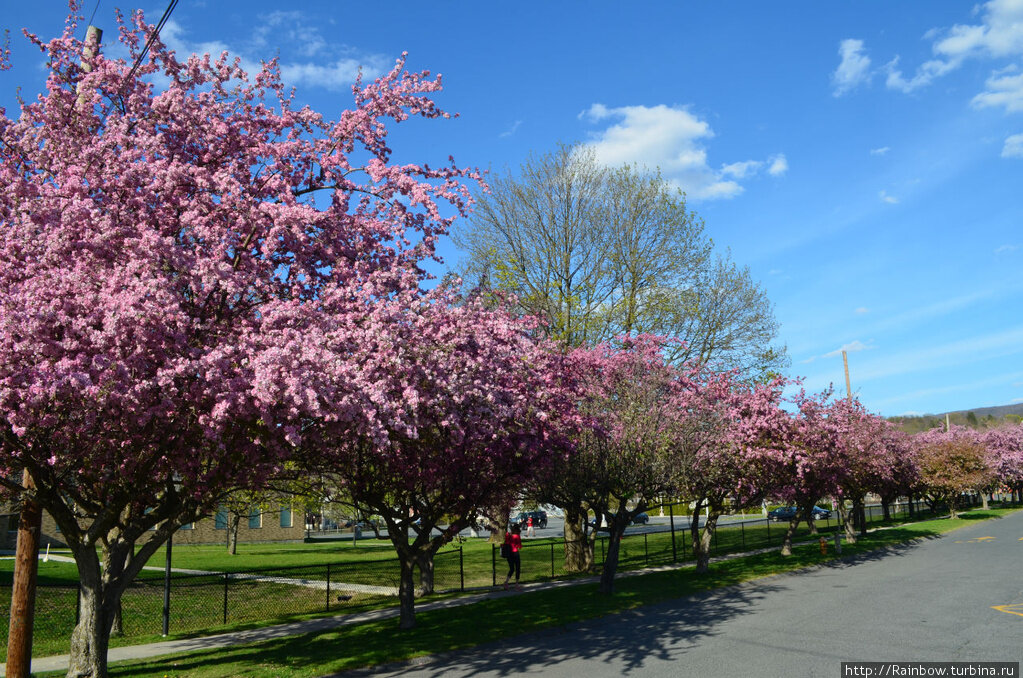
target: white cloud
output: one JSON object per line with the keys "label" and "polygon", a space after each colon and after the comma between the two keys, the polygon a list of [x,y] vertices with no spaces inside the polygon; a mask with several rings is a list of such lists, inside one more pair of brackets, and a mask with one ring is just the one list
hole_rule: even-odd
{"label": "white cloud", "polygon": [[1001,154],[1001,157],[1006,158],[1023,158],[1023,134],[1016,134],[1006,138]]}
{"label": "white cloud", "polygon": [[499,134],[499,137],[504,138],[512,136],[518,130],[522,123],[522,120],[516,120],[511,126],[510,128]]}
{"label": "white cloud", "polygon": [[891,148],[886,146],[879,148],[869,150],[871,155],[882,156],[888,153]]}
{"label": "white cloud", "polygon": [[884,189],[879,192],[879,196],[882,201],[889,204],[897,204],[900,200],[896,197],[888,194]]}
{"label": "white cloud", "polygon": [[949,29],[947,36],[934,45],[934,52],[952,58],[973,56],[980,52],[995,57],[1011,56],[1023,53],[1023,3],[1018,0],[991,0],[983,5],[983,18],[982,25],[956,25]]}
{"label": "white cloud", "polygon": [[361,71],[365,79],[372,79],[383,73],[383,69],[379,63],[368,65],[363,61],[352,59],[340,59],[332,63],[323,64],[317,63],[286,63],[281,65],[281,77],[286,84],[296,86],[319,87],[333,91],[344,90],[354,83]]}
{"label": "white cloud", "polygon": [[858,340],[854,340],[833,351],[827,353],[822,356],[824,358],[836,357],[841,355],[843,351],[847,353],[852,353],[875,349],[876,347],[862,342]]}
{"label": "white cloud", "polygon": [[1023,157],[1023,134],[1015,134],[1006,138],[1006,142],[1002,149],[1002,157]]}
{"label": "white cloud", "polygon": [[663,105],[649,106],[627,106],[610,108],[598,102],[579,114],[579,119],[595,124],[612,123],[601,131],[594,133],[588,145],[601,163],[612,166],[631,164],[652,169],[659,169],[665,179],[683,189],[691,199],[706,200],[733,198],[745,189],[737,182],[757,176],[766,166],[769,173],[780,174],[779,168],[786,167],[783,154],[775,155],[765,161],[747,160],[724,164],[717,171],[709,165],[706,143],[715,136],[708,123],[691,113],[687,108]]}
{"label": "white cloud", "polygon": [[863,40],[847,39],[842,41],[839,46],[840,64],[832,75],[833,95],[837,97],[841,96],[862,84],[869,82],[870,78],[870,59],[865,53]]}
{"label": "white cloud", "polygon": [[860,315],[869,313],[870,312],[868,308],[864,307],[860,307],[856,309],[855,308],[855,313]]}
{"label": "white cloud", "polygon": [[1018,112],[1023,111],[1023,73],[1016,73],[1018,69],[1014,66],[994,72],[984,83],[988,89],[975,96],[971,103],[978,108],[993,107],[1003,107],[1008,112]]}
{"label": "white cloud", "polygon": [[[935,58],[922,63],[911,78],[906,78],[898,68],[898,56],[886,65],[888,87],[905,92],[911,92],[960,67],[969,58],[1011,58],[1023,55],[1023,2],[1019,0],[990,0],[974,12],[982,16],[981,23],[973,25],[954,25],[947,29],[935,29],[925,34],[925,39],[933,40],[932,48]],[[988,90],[976,96],[972,102],[977,106],[1004,106],[1007,111],[1023,111],[1023,76],[1009,75],[1004,70],[993,72],[987,83]]]}
{"label": "white cloud", "polygon": [[323,38],[318,25],[298,11],[278,11],[259,17],[258,27],[246,44],[230,45],[220,41],[194,42],[186,39],[187,31],[173,19],[168,21],[161,32],[161,39],[183,59],[192,53],[218,56],[225,51],[241,59],[242,68],[252,76],[261,69],[261,61],[279,54],[281,78],[287,86],[318,87],[333,91],[345,89],[354,83],[361,70],[364,79],[371,80],[385,73],[394,61],[377,54],[356,55],[342,45],[336,45]]}
{"label": "white cloud", "polygon": [[1021,246],[1015,245],[1010,245],[1006,244],[1008,245],[1003,245],[995,249],[994,253],[997,255],[1013,253],[1019,250]]}
{"label": "white cloud", "polygon": [[907,80],[898,68],[899,57],[897,57],[884,66],[888,73],[886,84],[887,88],[898,90],[904,93],[908,93],[930,84],[933,80],[944,75],[958,67],[962,63],[962,58],[952,59],[947,61],[939,60],[930,60],[921,65],[914,76]]}
{"label": "white cloud", "polygon": [[747,176],[758,172],[764,163],[757,161],[746,161],[730,164],[722,165],[721,174],[740,179],[746,178]]}
{"label": "white cloud", "polygon": [[[926,347],[915,347],[898,354],[886,355],[875,363],[863,367],[861,376],[863,380],[889,377],[924,370],[932,369],[935,364],[942,364],[949,367],[1016,355],[1023,351],[1023,327],[1017,327],[993,334],[987,334],[966,338],[941,345]],[[1001,380],[1015,379],[1016,375],[1000,375]]]}
{"label": "white cloud", "polygon": [[785,154],[779,154],[768,158],[769,166],[767,170],[768,174],[772,176],[780,176],[785,174],[789,168]]}

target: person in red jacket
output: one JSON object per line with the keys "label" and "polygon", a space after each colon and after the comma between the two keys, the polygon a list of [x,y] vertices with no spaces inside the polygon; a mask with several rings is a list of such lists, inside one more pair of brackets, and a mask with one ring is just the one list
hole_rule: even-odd
{"label": "person in red jacket", "polygon": [[510,554],[508,555],[509,571],[503,586],[507,591],[513,573],[515,578],[515,585],[516,589],[520,588],[519,583],[521,568],[520,550],[522,545],[520,533],[520,526],[514,523],[506,534],[504,542],[510,546]]}

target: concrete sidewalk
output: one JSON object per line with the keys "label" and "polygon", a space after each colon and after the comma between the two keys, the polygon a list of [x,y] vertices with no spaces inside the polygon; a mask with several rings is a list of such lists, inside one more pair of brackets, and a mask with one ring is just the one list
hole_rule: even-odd
{"label": "concrete sidewalk", "polygon": [[[202,650],[207,650],[257,642],[313,632],[322,632],[345,626],[398,617],[400,609],[396,606],[359,613],[340,615],[197,638],[165,641],[149,644],[111,648],[108,653],[108,663]],[[470,605],[485,599],[518,595],[531,592],[599,582],[599,575],[569,580],[524,584],[517,590],[490,589],[446,600],[417,603],[415,609],[419,612]],[[31,667],[33,672],[66,671],[69,664],[69,655],[33,658]],[[655,567],[617,573],[616,579],[692,567],[692,560]],[[761,549],[711,558],[711,563],[779,550],[779,545]],[[793,546],[817,542],[811,540],[792,544]],[[0,674],[5,672],[5,665],[0,663]]]}

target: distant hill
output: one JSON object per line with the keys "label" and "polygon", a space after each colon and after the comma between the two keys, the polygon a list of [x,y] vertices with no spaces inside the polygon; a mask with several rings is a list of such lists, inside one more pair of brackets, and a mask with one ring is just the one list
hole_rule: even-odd
{"label": "distant hill", "polygon": [[953,425],[966,426],[981,430],[991,428],[1009,423],[1020,423],[1023,419],[1023,403],[1009,405],[978,408],[971,410],[964,410],[945,413],[910,416],[891,417],[887,419],[909,433],[916,433],[945,425],[946,414]]}

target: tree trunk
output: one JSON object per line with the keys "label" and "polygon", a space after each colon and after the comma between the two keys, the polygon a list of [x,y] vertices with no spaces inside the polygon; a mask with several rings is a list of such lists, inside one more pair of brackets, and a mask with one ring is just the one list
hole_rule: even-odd
{"label": "tree trunk", "polygon": [[[114,608],[110,637],[120,637],[124,635],[123,624],[122,596],[118,596],[116,604]],[[125,567],[129,567],[134,556],[134,545],[128,551],[126,556],[125,563]]]}
{"label": "tree trunk", "polygon": [[594,544],[588,537],[584,528],[586,513],[577,507],[573,507],[565,510],[564,535],[565,541],[564,545],[565,567],[566,572],[582,572],[589,571],[594,565]]}
{"label": "tree trunk", "polygon": [[890,502],[888,498],[882,498],[882,502],[883,520],[886,522],[890,520],[891,518]]}
{"label": "tree trunk", "polygon": [[864,502],[862,497],[860,496],[853,499],[853,503],[854,527],[858,527],[860,537],[861,536],[865,536],[867,532],[867,527]]}
{"label": "tree trunk", "polygon": [[851,544],[856,542],[856,532],[853,519],[855,512],[855,508],[852,513],[846,508],[844,499],[840,499],[837,503],[839,513],[839,517],[846,541]]}
{"label": "tree trunk", "polygon": [[237,555],[238,534],[241,520],[241,515],[232,513],[230,515],[228,527],[228,541],[227,550],[230,555]]}
{"label": "tree trunk", "polygon": [[91,577],[82,577],[81,588],[80,619],[71,636],[69,666],[66,678],[107,678],[107,657],[113,611],[120,602],[120,594],[109,588],[105,589],[100,581],[91,581]]}
{"label": "tree trunk", "polygon": [[715,512],[711,512],[708,516],[699,541],[694,541],[694,545],[699,542],[699,551],[696,570],[697,573],[707,573],[709,569],[710,550],[719,514]]}
{"label": "tree trunk", "polygon": [[609,540],[607,552],[604,562],[600,580],[599,591],[601,594],[610,595],[614,593],[614,579],[620,554],[621,542],[624,526],[620,527],[616,525],[615,529],[611,532]]}
{"label": "tree trunk", "polygon": [[700,511],[703,505],[698,502],[695,509],[690,515],[690,523],[689,528],[692,546],[697,566],[696,571],[699,573],[706,572],[706,568],[701,569],[701,562],[706,560],[702,554],[703,545],[701,540],[699,520],[700,520]]}
{"label": "tree trunk", "polygon": [[123,613],[120,599],[113,613],[113,616],[110,637],[120,637],[124,635],[123,628]]}
{"label": "tree trunk", "polygon": [[801,517],[798,512],[790,521],[782,542],[781,553],[782,556],[792,556],[792,539],[800,521]]}
{"label": "tree trunk", "polygon": [[819,534],[813,510],[815,506],[815,502],[814,504],[809,504],[804,507],[803,513],[810,535],[815,536]]}
{"label": "tree trunk", "polygon": [[399,601],[400,609],[399,628],[404,630],[413,629],[416,625],[414,603],[415,596],[414,585],[414,574],[415,562],[409,553],[399,553],[400,567]]}
{"label": "tree trunk", "polygon": [[434,553],[431,549],[418,554],[415,562],[418,566],[420,587],[418,593],[420,595],[429,595],[434,593]]}
{"label": "tree trunk", "polygon": [[981,492],[982,504],[982,510],[989,510],[989,499],[987,494]]}

